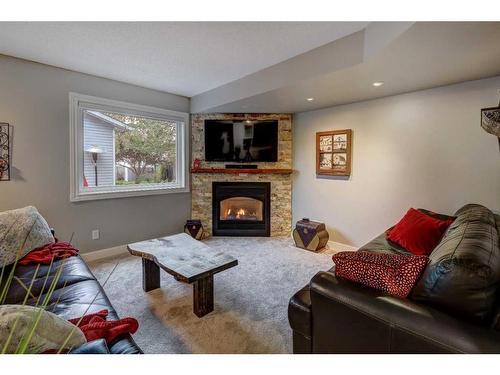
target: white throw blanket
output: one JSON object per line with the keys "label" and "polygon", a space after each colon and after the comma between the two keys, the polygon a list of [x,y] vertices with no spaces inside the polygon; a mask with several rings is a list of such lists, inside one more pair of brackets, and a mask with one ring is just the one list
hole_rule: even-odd
{"label": "white throw blanket", "polygon": [[[3,349],[10,337],[9,344],[5,353],[14,353],[18,347],[27,331],[34,333],[29,341],[26,353],[42,353],[49,350],[70,349],[75,348],[87,342],[82,331],[74,325],[60,317],[48,311],[33,306],[13,305],[2,305],[0,308],[0,351]],[[38,315],[40,315],[38,323],[34,326]]]}
{"label": "white throw blanket", "polygon": [[24,256],[31,251],[37,248],[55,242],[54,238],[46,221],[40,214],[35,207],[29,206],[24,208],[7,211],[0,213],[0,268],[13,263]]}

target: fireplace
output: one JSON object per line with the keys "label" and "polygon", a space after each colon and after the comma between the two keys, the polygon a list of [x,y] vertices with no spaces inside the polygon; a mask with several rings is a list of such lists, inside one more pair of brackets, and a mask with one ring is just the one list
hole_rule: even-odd
{"label": "fireplace", "polygon": [[212,232],[214,236],[270,236],[270,183],[250,182],[213,182],[212,185]]}

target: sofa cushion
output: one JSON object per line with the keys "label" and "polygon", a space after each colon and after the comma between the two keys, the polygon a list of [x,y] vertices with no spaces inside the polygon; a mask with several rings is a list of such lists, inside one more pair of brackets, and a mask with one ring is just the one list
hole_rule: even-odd
{"label": "sofa cushion", "polygon": [[423,256],[392,254],[385,254],[362,251],[353,252],[351,251],[336,253],[332,258],[335,265],[335,275],[385,292],[389,294],[403,298],[407,297],[424,268],[427,263],[427,257]]}
{"label": "sofa cushion", "polygon": [[86,343],[70,351],[69,354],[110,354],[110,352],[105,340],[103,339],[98,339]]}
{"label": "sofa cushion", "polygon": [[[104,309],[109,311],[108,318],[111,320],[118,320],[119,316],[114,309],[97,279],[80,281],[57,289],[53,292],[48,301],[48,309],[64,319],[68,320],[80,317],[86,314],[92,314]],[[142,353],[129,334],[109,344],[109,349],[112,354],[133,354]],[[35,304],[37,299],[29,299],[26,304]],[[41,300],[46,297],[42,294]],[[83,262],[79,256],[78,259]]]}
{"label": "sofa cushion", "polygon": [[[6,303],[14,304],[22,302],[26,294],[23,284],[30,284],[36,271],[36,281],[32,284],[31,296],[25,304],[35,305],[46,298],[48,289],[55,277],[56,270],[64,263],[61,276],[55,285],[55,289],[48,300],[47,309],[66,320],[89,314],[105,309],[109,311],[108,319],[115,320],[120,319],[103,290],[83,259],[79,255],[62,260],[55,261],[51,267],[46,265],[37,266],[33,265],[23,266],[17,265],[15,271],[16,280],[13,280],[8,293]],[[134,354],[142,352],[129,334],[125,337],[118,339],[109,345],[109,349],[112,354]],[[1,289],[7,278],[5,274],[0,283]]]}
{"label": "sofa cushion", "polygon": [[357,250],[360,251],[367,251],[377,253],[384,253],[389,254],[394,253],[405,254],[409,254],[406,250],[397,244],[387,240],[387,236],[385,232],[384,232],[364,245]]}
{"label": "sofa cushion", "polygon": [[439,220],[446,221],[453,221],[457,218],[454,216],[452,216],[444,214],[434,212],[426,209],[420,208],[417,210],[431,217],[435,218]]}
{"label": "sofa cushion", "polygon": [[0,308],[0,349],[7,345],[6,353],[15,353],[20,347],[24,336],[29,332],[33,331],[32,338],[28,341],[26,349],[21,352],[33,354],[51,351],[66,350],[83,345],[87,341],[82,331],[77,327],[53,313],[38,307],[18,305],[2,305]]}
{"label": "sofa cushion", "polygon": [[0,213],[0,267],[9,265],[20,259],[32,250],[54,242],[55,240],[47,223],[37,210],[36,208],[32,206],[22,208],[3,212]]}
{"label": "sofa cushion", "polygon": [[415,287],[412,294],[412,299],[431,304],[452,314],[483,323],[487,320],[491,320],[492,311],[495,303],[497,287],[500,280],[500,255],[498,231],[495,222],[495,216],[491,211],[480,205],[471,204],[463,207],[456,212],[456,220],[451,224],[440,243],[429,256],[429,263]]}
{"label": "sofa cushion", "polygon": [[[494,312],[491,327],[499,331],[500,331],[500,286],[497,290],[496,305],[494,308]],[[496,227],[500,237],[500,215],[495,214]]]}
{"label": "sofa cushion", "polygon": [[[80,256],[75,256],[62,260],[56,260],[50,265],[30,265],[24,266],[17,264],[13,273],[14,279],[11,280],[6,296],[5,303],[13,304],[22,303],[26,295],[27,288],[31,285],[31,292],[32,296],[38,296],[47,292],[54,281],[56,282],[55,287],[57,289],[67,286],[68,287],[73,284],[81,281],[94,280],[94,277]],[[0,288],[3,288],[7,280],[7,276],[0,283]],[[62,269],[59,279],[55,280],[58,269]],[[6,274],[10,272],[13,266],[6,268]]]}
{"label": "sofa cushion", "polygon": [[[359,250],[381,253],[391,253],[408,254],[408,251],[396,243],[387,240],[387,233],[393,228],[391,228],[386,231],[359,248]],[[442,220],[454,220],[456,217],[436,213],[423,209],[419,208],[418,211],[422,212],[432,217]]]}
{"label": "sofa cushion", "polygon": [[410,208],[402,219],[397,223],[395,227],[391,229],[388,235],[389,240],[399,245],[416,255],[427,255],[431,253],[433,249],[437,246],[448,226],[452,223],[452,220],[441,220],[421,212],[415,209]]}

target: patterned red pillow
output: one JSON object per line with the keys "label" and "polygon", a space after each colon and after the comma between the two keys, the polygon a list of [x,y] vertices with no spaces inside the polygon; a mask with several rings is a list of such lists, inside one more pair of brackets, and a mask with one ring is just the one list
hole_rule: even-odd
{"label": "patterned red pillow", "polygon": [[416,283],[428,260],[427,256],[423,256],[381,253],[376,253],[365,251],[346,251],[335,254],[332,258],[335,265],[335,275],[385,292],[392,295],[403,298],[407,297]]}

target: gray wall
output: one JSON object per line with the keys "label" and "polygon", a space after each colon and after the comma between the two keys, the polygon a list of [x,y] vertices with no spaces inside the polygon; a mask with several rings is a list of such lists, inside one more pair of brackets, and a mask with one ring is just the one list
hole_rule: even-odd
{"label": "gray wall", "polygon": [[[485,132],[480,126],[480,108],[498,105],[498,90],[500,86],[500,77],[496,77],[375,100],[297,114],[294,119],[294,169],[299,171],[295,174],[293,192],[293,215],[295,220],[305,216],[326,222],[330,232],[332,240],[354,246],[362,245],[399,220],[409,207],[422,207],[444,213],[452,213],[464,204],[474,202],[482,204],[497,212],[500,210],[500,154],[497,138]],[[337,178],[318,178],[315,174],[315,132],[320,131],[353,128],[353,157],[352,174],[349,179]]]}
{"label": "gray wall", "polygon": [[[179,111],[189,112],[189,99],[183,97],[52,67],[0,55],[0,121],[14,125],[13,164],[13,181],[0,183],[0,211],[31,205],[36,206],[54,228],[60,240],[68,240],[74,231],[74,244],[84,252],[120,245],[135,241],[180,231],[190,214],[190,193],[173,194],[72,203],[69,200],[69,91]],[[91,240],[91,229],[100,229],[101,239]]]}

